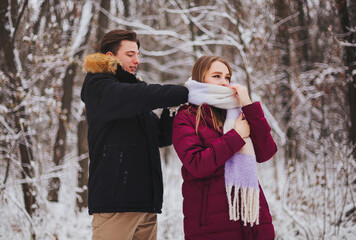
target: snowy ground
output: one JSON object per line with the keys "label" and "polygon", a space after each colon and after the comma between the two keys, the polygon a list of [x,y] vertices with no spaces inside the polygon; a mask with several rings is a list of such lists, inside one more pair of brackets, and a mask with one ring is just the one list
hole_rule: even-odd
{"label": "snowy ground", "polygon": [[[87,240],[91,239],[91,223],[92,217],[88,215],[87,209],[80,213],[74,211],[75,203],[75,199],[73,194],[75,185],[74,178],[69,177],[65,182],[66,186],[61,190],[67,193],[68,198],[64,199],[60,199],[60,203],[41,202],[41,206],[45,206],[40,211],[40,216],[31,222],[21,207],[21,190],[20,185],[15,186],[11,189],[6,189],[5,193],[1,194],[0,204],[0,240],[17,240],[30,239],[30,235],[31,223],[38,239],[83,240]],[[170,156],[167,164],[162,161],[163,174],[165,190],[164,191],[164,198],[163,213],[158,216],[158,240],[177,240],[184,239],[182,219],[182,205],[181,186],[182,182],[180,170],[181,170],[181,163],[174,152],[170,147]],[[280,156],[276,156],[273,160],[259,165],[259,171],[260,181],[267,199],[269,203],[274,222],[276,233],[276,239],[304,240],[306,237],[304,233],[296,231],[301,227],[296,227],[290,216],[283,212],[282,201],[276,198],[276,183],[279,186],[279,193],[282,194],[285,181],[281,174],[283,171],[283,164],[279,161],[277,165],[279,170],[278,179],[278,183],[275,182],[275,173],[273,165],[273,161],[277,160]],[[356,239],[356,232],[353,226],[346,226],[337,237],[327,237],[324,239]],[[308,239],[321,239],[311,234]],[[66,176],[71,176],[76,175],[68,173]],[[69,166],[68,171],[75,168]]]}

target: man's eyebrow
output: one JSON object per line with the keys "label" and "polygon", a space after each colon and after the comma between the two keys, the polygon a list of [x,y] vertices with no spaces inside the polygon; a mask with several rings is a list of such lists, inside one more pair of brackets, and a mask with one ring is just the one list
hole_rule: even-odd
{"label": "man's eyebrow", "polygon": [[128,50],[130,51],[126,51],[126,53],[138,53],[139,54],[141,52],[132,51],[134,50]]}

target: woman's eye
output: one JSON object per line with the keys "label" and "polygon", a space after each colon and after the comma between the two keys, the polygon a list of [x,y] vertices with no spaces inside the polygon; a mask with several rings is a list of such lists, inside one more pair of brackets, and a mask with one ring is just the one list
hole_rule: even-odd
{"label": "woman's eye", "polygon": [[226,79],[230,82],[231,77],[230,79],[230,77],[226,77]]}
{"label": "woman's eye", "polygon": [[220,76],[218,75],[214,75],[213,78],[220,78]]}

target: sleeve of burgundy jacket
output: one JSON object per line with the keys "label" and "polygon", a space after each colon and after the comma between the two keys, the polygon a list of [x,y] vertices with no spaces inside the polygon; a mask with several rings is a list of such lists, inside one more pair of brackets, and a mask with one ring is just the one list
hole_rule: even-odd
{"label": "sleeve of burgundy jacket", "polygon": [[264,116],[261,106],[259,102],[255,102],[242,108],[242,110],[250,126],[250,137],[253,143],[256,156],[257,162],[261,163],[266,161],[270,159],[277,152],[277,148],[275,143],[270,133],[271,129]]}
{"label": "sleeve of burgundy jacket", "polygon": [[242,148],[245,144],[245,142],[236,131],[232,129],[221,137],[217,138],[213,143],[206,147],[202,142],[200,138],[196,133],[194,124],[190,121],[188,116],[181,110],[175,117],[173,121],[173,134],[172,139],[174,147],[185,168],[195,177],[202,178],[210,176],[229,159],[233,156],[233,154]]}

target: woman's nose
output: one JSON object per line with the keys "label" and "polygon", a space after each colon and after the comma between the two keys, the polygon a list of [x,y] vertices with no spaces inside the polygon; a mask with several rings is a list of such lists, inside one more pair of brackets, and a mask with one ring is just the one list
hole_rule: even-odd
{"label": "woman's nose", "polygon": [[222,86],[228,87],[229,86],[229,82],[225,79],[224,78],[220,84]]}

